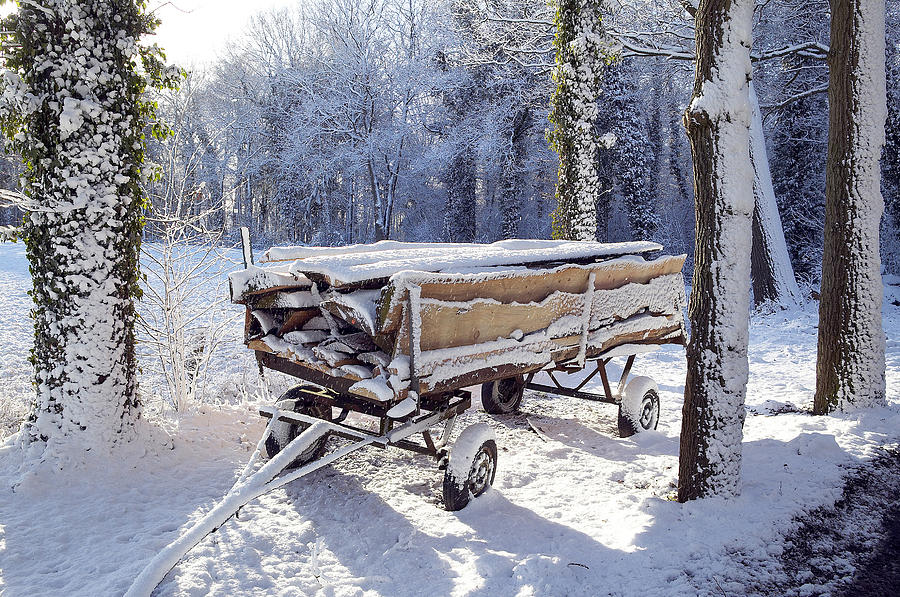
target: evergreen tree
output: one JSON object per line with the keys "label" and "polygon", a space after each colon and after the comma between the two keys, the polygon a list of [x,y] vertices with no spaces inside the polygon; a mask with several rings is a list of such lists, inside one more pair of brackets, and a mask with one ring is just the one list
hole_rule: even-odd
{"label": "evergreen tree", "polygon": [[[762,97],[768,95],[768,102],[776,104],[793,96],[798,96],[781,107],[765,112],[768,137],[772,141],[771,164],[772,181],[790,258],[796,278],[808,283],[818,280],[821,260],[824,213],[825,161],[827,142],[827,99],[825,94],[802,95],[827,84],[828,74],[824,61],[795,52],[777,61],[758,62],[754,69],[754,84]],[[766,7],[766,16],[756,28],[769,45],[806,41],[828,42],[828,20],[829,10],[827,0],[786,0]]]}
{"label": "evergreen tree", "polygon": [[553,234],[555,238],[578,240],[596,240],[597,220],[596,208],[600,188],[597,170],[598,141],[595,129],[599,83],[605,61],[605,51],[601,18],[601,2],[597,0],[556,0],[555,22],[557,29],[555,38],[556,62],[552,77],[556,87],[551,100],[551,111],[549,117],[554,129],[548,132],[548,140],[559,157],[558,179],[556,193],[557,207],[553,215]]}
{"label": "evergreen tree", "polygon": [[[655,238],[659,225],[659,212],[647,184],[647,178],[653,167],[656,153],[660,150],[650,143],[647,118],[640,112],[633,67],[629,62],[617,61],[607,66],[603,73],[602,90],[598,108],[597,133],[602,137],[606,134],[610,142],[600,145],[600,173],[602,193],[598,213],[608,213],[609,192],[615,192],[622,198],[627,214],[632,238],[636,240],[649,240]],[[605,241],[605,224],[601,218],[598,236]]]}
{"label": "evergreen tree", "polygon": [[882,158],[882,190],[885,202],[885,213],[882,243],[884,248],[883,253],[887,270],[896,275],[900,275],[900,21],[900,8],[894,8],[895,19],[889,22],[894,25],[893,30],[889,29],[888,38],[888,49],[886,57],[887,104],[886,140]]}
{"label": "evergreen tree", "polygon": [[447,188],[447,206],[444,223],[446,239],[451,242],[474,242],[476,234],[476,188],[475,165],[473,157],[466,147],[460,147],[455,155],[451,159],[445,173],[445,177]]}
{"label": "evergreen tree", "polygon": [[822,247],[821,240],[824,217],[824,198],[822,192],[825,181],[824,160],[827,128],[824,117],[826,110],[824,96],[814,96],[800,99],[786,106],[781,113],[774,134],[774,163],[779,166],[772,171],[774,188],[783,222],[785,237],[793,266],[799,278],[809,282],[818,278]]}
{"label": "evergreen tree", "polygon": [[142,229],[144,130],[154,106],[142,97],[147,86],[174,85],[174,77],[165,73],[159,49],[139,46],[140,37],[153,31],[158,22],[146,12],[143,0],[44,0],[40,3],[23,2],[4,27],[9,55],[3,77],[3,128],[25,165],[23,184],[29,211],[23,230],[33,281],[35,339],[32,357],[35,374],[36,399],[23,438],[31,444],[101,446],[127,437],[141,411],[136,389],[133,298],[139,293],[139,249]]}
{"label": "evergreen tree", "polygon": [[500,192],[500,206],[502,214],[501,235],[503,239],[518,238],[521,218],[523,195],[523,190],[526,180],[523,169],[527,151],[527,133],[532,124],[532,118],[531,109],[526,106],[516,111],[512,116],[509,126],[508,144],[501,160],[501,173],[499,182]]}

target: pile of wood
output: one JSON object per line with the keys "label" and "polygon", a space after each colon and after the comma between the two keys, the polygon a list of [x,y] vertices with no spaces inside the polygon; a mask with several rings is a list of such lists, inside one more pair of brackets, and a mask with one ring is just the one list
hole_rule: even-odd
{"label": "pile of wood", "polygon": [[555,367],[575,367],[618,346],[684,342],[684,286],[681,271],[685,258],[663,256],[650,261],[643,256],[662,248],[654,243],[601,244],[548,241],[507,241],[490,245],[453,245],[386,242],[343,248],[275,247],[266,253],[267,267],[252,267],[230,275],[233,301],[247,306],[245,337],[249,347],[299,366],[309,380],[376,402],[394,402],[408,396],[412,369],[418,379],[420,395],[433,395],[476,384]]}

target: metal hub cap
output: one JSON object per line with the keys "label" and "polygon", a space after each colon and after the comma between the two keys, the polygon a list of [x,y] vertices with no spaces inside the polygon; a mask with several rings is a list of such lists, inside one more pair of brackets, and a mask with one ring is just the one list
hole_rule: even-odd
{"label": "metal hub cap", "polygon": [[512,380],[502,380],[496,384],[495,384],[493,393],[495,401],[500,403],[507,404],[512,403],[515,398],[516,383]]}
{"label": "metal hub cap", "polygon": [[639,422],[643,428],[648,429],[653,419],[655,410],[654,407],[654,401],[650,398],[645,398],[645,399],[642,405],[642,410]]}
{"label": "metal hub cap", "polygon": [[469,476],[470,490],[473,495],[477,496],[484,492],[489,484],[493,474],[494,464],[492,459],[485,449],[481,449],[475,457]]}

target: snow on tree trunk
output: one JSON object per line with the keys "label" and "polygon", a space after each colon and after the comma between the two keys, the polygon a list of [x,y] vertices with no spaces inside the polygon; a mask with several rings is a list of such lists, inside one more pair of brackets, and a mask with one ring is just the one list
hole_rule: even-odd
{"label": "snow on tree trunk", "polygon": [[778,210],[766,149],[761,112],[754,86],[750,84],[750,101],[752,112],[750,135],[750,150],[754,168],[754,183],[755,205],[753,219],[753,239],[751,257],[751,273],[755,305],[769,302],[786,307],[798,304],[801,300],[801,294],[795,278],[788,252],[780,216]]}
{"label": "snow on tree trunk", "polygon": [[753,0],[703,0],[696,13],[697,60],[694,92],[684,119],[693,154],[697,227],[694,277],[689,309],[691,336],[687,351],[688,362],[680,448],[678,499],[682,501],[715,495],[728,496],[739,494],[744,399],[748,374],[747,352],[749,312],[751,220],[754,203],[750,142],[751,109],[749,100],[750,58]]}
{"label": "snow on tree trunk", "polygon": [[597,169],[598,142],[595,131],[599,83],[605,61],[605,56],[599,0],[556,0],[556,65],[553,72],[553,80],[556,86],[551,102],[550,120],[555,127],[548,133],[548,140],[559,157],[558,179],[556,193],[557,207],[553,215],[553,238],[592,241],[596,239],[597,229],[596,205],[599,195],[599,183]]}
{"label": "snow on tree trunk", "polygon": [[885,138],[886,99],[885,80],[885,6],[883,0],[832,0],[829,99],[829,134],[826,183],[826,214],[818,343],[817,377],[814,410],[818,414],[855,407],[868,407],[883,403],[885,396],[885,340],[881,316],[883,293],[880,271],[879,227],[884,205],[880,188],[880,157]]}
{"label": "snow on tree trunk", "polygon": [[[143,3],[90,0],[44,0],[38,3],[23,3],[7,25],[12,27],[11,37],[22,44],[12,51],[3,74],[3,128],[25,160],[24,191],[32,205],[23,227],[33,280],[35,338],[32,359],[35,370],[36,401],[21,438],[33,446],[45,444],[44,456],[61,456],[63,452],[103,447],[129,438],[141,408],[136,394],[133,297],[138,294],[138,261],[144,200],[142,189],[143,127],[152,107],[140,98],[147,84],[159,82],[163,68],[155,52],[148,53],[137,44],[139,36],[152,30],[156,23],[143,13]],[[146,77],[135,72],[135,63],[144,56],[151,73]]]}

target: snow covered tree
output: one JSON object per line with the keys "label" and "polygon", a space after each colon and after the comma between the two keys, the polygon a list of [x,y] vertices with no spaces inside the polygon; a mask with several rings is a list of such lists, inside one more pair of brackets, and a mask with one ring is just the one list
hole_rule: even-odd
{"label": "snow covered tree", "polygon": [[447,208],[445,214],[445,235],[447,240],[451,242],[474,242],[476,234],[476,187],[475,162],[472,155],[465,147],[461,147],[452,158],[446,169],[445,177],[447,188]]}
{"label": "snow covered tree", "polygon": [[597,0],[556,0],[556,62],[552,77],[556,88],[551,100],[550,120],[554,128],[548,132],[548,140],[559,157],[558,179],[556,193],[557,207],[553,215],[553,234],[555,238],[595,241],[597,233],[596,205],[599,194],[597,167],[598,140],[595,131],[598,91],[606,54],[601,21],[601,2]]}
{"label": "snow covered tree", "polygon": [[832,0],[832,10],[829,97],[829,135],[827,164],[825,229],[818,339],[817,376],[814,411],[819,414],[856,407],[870,407],[884,402],[885,395],[885,344],[881,308],[883,296],[879,250],[879,226],[884,207],[880,186],[880,158],[885,139],[886,100],[885,83],[885,6],[883,0]]}
{"label": "snow covered tree", "polygon": [[[472,135],[466,126],[454,127],[455,136],[450,134],[446,144],[450,150],[447,163],[443,169],[443,178],[447,193],[447,203],[444,215],[444,237],[450,242],[474,242],[477,234],[476,203],[476,164]],[[448,120],[459,123],[466,122],[467,116],[476,111],[476,104],[484,99],[485,86],[476,71],[464,77],[459,82],[453,81],[445,91],[442,97]],[[443,66],[448,72],[452,66],[445,61]]]}
{"label": "snow covered tree", "polygon": [[139,252],[142,226],[144,131],[154,107],[142,97],[147,86],[174,85],[174,74],[164,70],[159,49],[140,46],[139,37],[153,31],[158,21],[146,13],[143,0],[44,0],[40,3],[23,2],[4,27],[9,52],[3,76],[3,129],[26,164],[22,183],[28,212],[23,229],[33,281],[35,337],[32,358],[36,395],[32,413],[24,427],[23,439],[29,445],[89,449],[128,439],[141,410],[136,388],[133,299],[139,292]]}
{"label": "snow covered tree", "polygon": [[689,308],[691,336],[687,351],[688,362],[680,446],[678,501],[718,495],[727,496],[739,494],[744,399],[748,374],[747,352],[749,313],[751,222],[754,205],[753,174],[750,152],[750,122],[749,83],[751,71],[750,52],[754,0],[702,0],[696,10],[696,69],[693,96],[683,119],[692,147],[695,183],[696,227],[695,266]]}
{"label": "snow covered tree", "polygon": [[[827,111],[826,94],[828,75],[825,61],[819,53],[793,52],[776,60],[756,62],[753,82],[762,99],[767,124],[771,122],[772,180],[790,259],[798,279],[808,284],[818,280],[820,273],[824,212],[825,158],[827,143]],[[827,0],[783,0],[778,3],[770,3],[762,10],[757,30],[775,49],[784,44],[817,42],[827,49],[829,9]]]}
{"label": "snow covered tree", "polygon": [[526,106],[522,106],[511,115],[507,147],[503,154],[500,179],[500,207],[502,212],[501,235],[502,239],[510,239],[519,237],[519,228],[521,220],[523,187],[525,186],[525,177],[522,166],[526,158],[528,129],[532,126],[532,110]]}
{"label": "snow covered tree", "polygon": [[764,135],[762,115],[755,89],[751,82],[750,91],[751,113],[751,156],[754,168],[754,188],[755,202],[752,233],[753,237],[751,256],[751,274],[754,302],[758,306],[766,302],[776,303],[786,307],[797,304],[802,298],[790,260],[771,175]]}
{"label": "snow covered tree", "polygon": [[773,138],[773,163],[779,166],[772,171],[774,188],[783,222],[785,237],[792,263],[798,278],[808,283],[816,281],[820,275],[821,253],[821,237],[823,225],[824,204],[822,189],[824,185],[824,150],[827,134],[825,119],[826,110],[824,97],[805,97],[794,102],[780,110]]}
{"label": "snow covered tree", "polygon": [[[647,131],[648,125],[647,118],[640,112],[640,101],[635,80],[639,74],[636,70],[634,60],[620,60],[608,64],[604,71],[598,107],[597,132],[599,136],[608,135],[609,142],[600,145],[600,177],[604,192],[615,193],[621,197],[628,219],[632,240],[654,240],[659,224],[659,212],[647,182],[656,153],[660,151],[659,146],[652,146]],[[600,197],[599,213],[609,212],[608,196]],[[604,223],[600,221],[598,235],[601,240],[605,240]]]}

